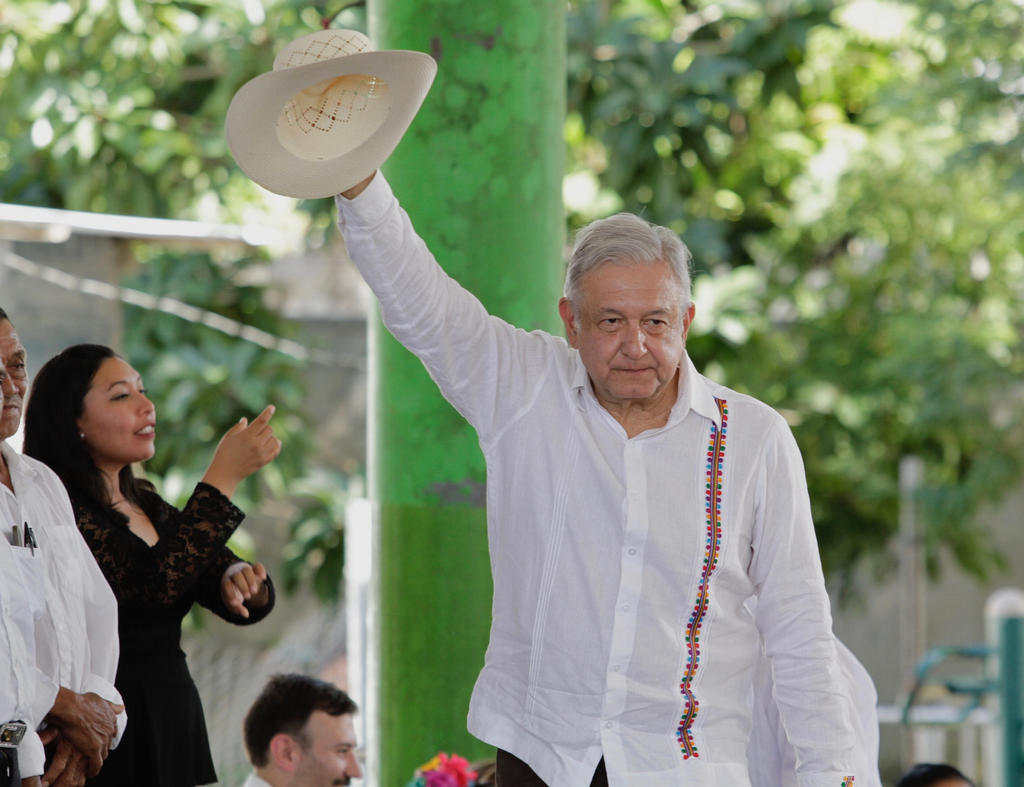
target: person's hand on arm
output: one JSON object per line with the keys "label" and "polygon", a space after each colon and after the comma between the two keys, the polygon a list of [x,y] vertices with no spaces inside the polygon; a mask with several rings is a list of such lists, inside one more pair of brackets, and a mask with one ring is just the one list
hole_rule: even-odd
{"label": "person's hand on arm", "polygon": [[341,196],[350,200],[356,197],[367,187],[374,177],[377,171],[375,171],[362,181],[349,189],[341,192]]}
{"label": "person's hand on arm", "polygon": [[124,709],[122,705],[112,703],[93,693],[79,694],[61,687],[52,708],[46,717],[47,723],[57,727],[61,734],[58,742],[63,739],[83,756],[85,775],[91,777],[98,773],[117,734],[117,715]]}
{"label": "person's hand on arm", "polygon": [[203,478],[203,482],[218,489],[225,497],[231,498],[239,483],[274,459],[281,451],[281,441],[275,437],[269,422],[276,408],[270,405],[250,423],[244,417],[221,438],[207,472]]}
{"label": "person's hand on arm", "polygon": [[86,757],[71,745],[66,738],[58,733],[56,737],[56,745],[50,765],[46,772],[42,777],[42,787],[81,787],[85,784],[86,776]]}
{"label": "person's hand on arm", "polygon": [[258,562],[253,564],[245,563],[237,563],[226,570],[221,581],[221,593],[224,604],[232,612],[244,618],[249,618],[249,607],[264,607],[270,601],[270,594],[266,582],[267,572],[264,566]]}

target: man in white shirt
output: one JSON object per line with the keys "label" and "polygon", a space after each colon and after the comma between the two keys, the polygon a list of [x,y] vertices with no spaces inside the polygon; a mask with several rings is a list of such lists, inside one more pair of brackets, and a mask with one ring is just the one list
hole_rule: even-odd
{"label": "man in white shirt", "polygon": [[327,787],[350,784],[353,778],[361,778],[362,772],[358,759],[352,716],[358,708],[346,693],[329,683],[299,674],[273,675],[246,714],[243,726],[244,743],[255,770],[243,787]]}
{"label": "man in white shirt", "polygon": [[[3,407],[0,416],[0,603],[0,627],[9,647],[0,659],[0,722],[21,721],[28,728],[17,750],[22,785],[39,785],[43,777],[49,783],[76,785],[98,772],[108,752],[118,742],[126,720],[120,696],[113,685],[119,651],[116,600],[75,523],[67,493],[56,475],[41,463],[17,453],[6,442],[19,427],[27,385],[26,352],[6,313],[0,308],[0,389]],[[49,766],[45,766],[44,742],[52,745]]]}
{"label": "man in white shirt", "polygon": [[[568,339],[517,329],[491,314],[438,266],[379,172],[337,198],[338,222],[350,254],[380,302],[383,320],[395,337],[420,358],[446,397],[475,428],[487,463],[487,511],[494,591],[490,644],[469,708],[469,732],[498,748],[498,785],[650,787],[750,787],[746,749],[751,730],[752,682],[761,643],[771,665],[779,714],[796,754],[798,787],[847,787],[854,783],[851,753],[856,743],[847,693],[840,674],[800,453],[784,419],[764,404],[701,376],[684,352],[694,308],[690,298],[689,253],[676,234],[625,214],[596,222],[578,235],[559,308]],[[756,612],[743,608],[756,595]]]}
{"label": "man in white shirt", "polygon": [[[770,666],[765,658],[761,656],[755,669],[753,729],[748,746],[748,757],[752,787],[795,787],[797,770],[795,749],[787,739],[774,698]],[[856,787],[882,787],[878,764],[879,748],[879,726],[877,708],[877,693],[869,674],[856,657],[840,640],[835,639],[841,676],[853,706],[852,720],[857,740],[851,759],[856,777]]]}

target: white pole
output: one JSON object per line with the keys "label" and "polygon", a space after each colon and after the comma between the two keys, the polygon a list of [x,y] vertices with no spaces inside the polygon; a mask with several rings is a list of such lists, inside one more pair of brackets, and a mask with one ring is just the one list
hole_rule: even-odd
{"label": "white pole", "polygon": [[[923,476],[923,463],[919,456],[909,455],[902,457],[899,467],[899,490],[900,494],[899,527],[900,609],[900,668],[904,683],[904,696],[908,695],[913,685],[916,666],[926,647],[926,583],[924,569],[922,541],[917,522],[917,507],[915,497]],[[902,764],[904,771],[917,761],[918,754],[915,750],[915,737],[905,731],[902,737]]]}

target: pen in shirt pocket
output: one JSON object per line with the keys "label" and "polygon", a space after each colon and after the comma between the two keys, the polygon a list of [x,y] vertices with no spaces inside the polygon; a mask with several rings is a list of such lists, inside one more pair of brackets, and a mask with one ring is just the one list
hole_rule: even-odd
{"label": "pen in shirt pocket", "polygon": [[29,547],[32,554],[34,557],[34,552],[38,545],[33,531],[26,521],[24,523],[24,542],[25,546]]}

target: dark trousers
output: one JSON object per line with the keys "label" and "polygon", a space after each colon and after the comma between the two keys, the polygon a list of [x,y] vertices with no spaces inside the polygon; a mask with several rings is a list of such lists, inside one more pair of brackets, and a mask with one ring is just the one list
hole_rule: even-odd
{"label": "dark trousers", "polygon": [[[499,748],[496,758],[496,787],[548,787],[534,772],[527,764],[515,756]],[[605,765],[602,757],[598,765],[591,782],[591,787],[607,787],[608,783]]]}
{"label": "dark trousers", "polygon": [[17,753],[16,749],[10,748],[0,748],[0,787],[20,787],[21,781],[17,761]]}

